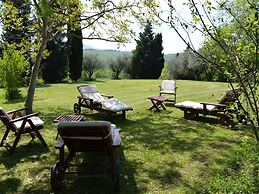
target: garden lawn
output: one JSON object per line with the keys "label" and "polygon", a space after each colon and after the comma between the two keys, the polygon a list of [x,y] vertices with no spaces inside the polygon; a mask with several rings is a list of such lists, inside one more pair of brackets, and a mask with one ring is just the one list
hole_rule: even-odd
{"label": "garden lawn", "polygon": [[[226,162],[233,155],[235,150],[239,145],[242,132],[231,130],[218,124],[215,118],[200,118],[196,121],[183,119],[183,112],[173,107],[171,103],[166,103],[167,110],[160,113],[148,110],[152,103],[146,97],[159,94],[159,86],[162,80],[101,80],[87,83],[96,85],[100,92],[113,95],[120,100],[133,106],[134,110],[127,112],[127,118],[124,122],[119,116],[113,117],[111,121],[121,128],[122,144],[118,152],[121,160],[121,193],[196,193],[205,192],[209,179],[214,176],[217,171],[223,169]],[[50,193],[50,167],[58,161],[58,153],[53,146],[56,135],[56,125],[52,121],[59,115],[73,113],[73,105],[77,100],[78,92],[76,87],[81,84],[52,84],[37,87],[34,102],[34,112],[41,112],[40,116],[45,122],[45,129],[40,131],[48,145],[48,149],[44,148],[38,139],[31,141],[29,137],[23,137],[19,143],[14,155],[9,156],[5,148],[0,147],[0,193]],[[208,102],[217,102],[228,86],[224,83],[188,81],[178,80],[177,85],[177,102],[188,100]],[[111,182],[108,178],[80,178],[75,175],[65,176],[64,187],[61,193],[113,193]],[[6,111],[16,108],[21,108],[24,104],[24,99],[10,102],[4,99],[4,91],[0,89],[0,104]],[[108,120],[107,114],[92,112],[86,109],[81,109],[86,115],[86,120]],[[91,160],[86,156],[81,155],[75,159],[80,162]],[[1,123],[0,134],[2,138],[4,127]],[[25,97],[26,91],[24,87],[21,92]],[[94,167],[98,168],[97,163]]]}

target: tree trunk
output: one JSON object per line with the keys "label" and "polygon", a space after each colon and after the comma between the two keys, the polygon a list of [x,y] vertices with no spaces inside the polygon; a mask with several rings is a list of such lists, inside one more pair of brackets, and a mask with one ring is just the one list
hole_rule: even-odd
{"label": "tree trunk", "polygon": [[42,35],[40,47],[38,52],[36,58],[34,65],[33,64],[31,75],[27,93],[27,95],[25,103],[25,107],[27,107],[26,113],[28,114],[32,113],[33,103],[35,91],[36,86],[37,78],[39,71],[41,60],[43,56],[43,53],[46,47],[48,41],[47,30],[47,21],[43,20],[42,31]]}

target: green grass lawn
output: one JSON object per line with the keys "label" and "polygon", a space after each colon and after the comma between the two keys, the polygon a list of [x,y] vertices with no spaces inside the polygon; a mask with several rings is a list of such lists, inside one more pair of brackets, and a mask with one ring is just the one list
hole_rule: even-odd
{"label": "green grass lawn", "polygon": [[[158,95],[160,80],[101,80],[94,82],[88,82],[97,86],[102,93],[110,94],[124,102],[133,106],[135,110],[127,112],[127,120],[123,121],[120,117],[114,117],[111,122],[115,123],[122,131],[122,144],[119,151],[121,162],[121,193],[196,193],[205,192],[206,186],[209,180],[218,170],[223,169],[225,163],[234,153],[240,142],[241,132],[228,129],[218,124],[215,118],[201,118],[196,121],[183,119],[183,112],[168,104],[166,110],[160,113],[147,110],[151,105],[147,97],[153,95]],[[58,153],[53,146],[56,134],[56,124],[53,124],[53,119],[62,114],[73,114],[73,105],[77,100],[78,92],[76,87],[80,84],[52,84],[36,88],[34,111],[39,111],[41,117],[45,122],[45,130],[40,131],[48,145],[48,149],[42,147],[39,140],[32,141],[27,137],[22,138],[14,154],[10,157],[5,148],[0,147],[0,193],[50,193],[50,168],[58,159]],[[177,101],[191,100],[196,101],[216,102],[224,92],[227,87],[225,83],[186,81],[178,80]],[[80,178],[74,175],[65,177],[63,193],[112,193],[111,181],[107,178]],[[7,102],[4,98],[4,90],[0,89],[0,106],[7,110],[23,107],[24,101]],[[87,120],[107,120],[108,116],[95,112],[91,112],[83,108]],[[0,134],[2,138],[5,129],[1,123]],[[88,161],[87,157],[82,156],[78,161]],[[22,89],[23,96],[27,90]]]}

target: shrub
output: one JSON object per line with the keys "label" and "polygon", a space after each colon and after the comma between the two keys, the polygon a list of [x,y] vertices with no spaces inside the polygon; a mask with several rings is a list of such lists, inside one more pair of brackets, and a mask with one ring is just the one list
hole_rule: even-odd
{"label": "shrub", "polygon": [[9,48],[5,49],[7,50],[4,50],[2,58],[0,60],[0,78],[5,91],[5,96],[8,100],[20,98],[21,97],[19,87],[21,87],[23,78],[22,77],[22,72],[26,71],[28,69],[29,65],[28,61],[26,61],[24,57],[22,52],[20,51]]}

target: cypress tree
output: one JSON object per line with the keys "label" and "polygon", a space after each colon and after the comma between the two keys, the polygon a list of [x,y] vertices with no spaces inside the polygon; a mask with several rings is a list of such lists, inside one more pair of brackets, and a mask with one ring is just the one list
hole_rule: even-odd
{"label": "cypress tree", "polygon": [[58,36],[49,42],[48,43],[46,48],[49,52],[50,53],[48,57],[44,60],[42,62],[41,72],[43,80],[47,83],[57,83],[62,81],[67,75],[68,64],[67,49],[67,45],[64,41],[65,34],[59,34]]}
{"label": "cypress tree", "polygon": [[148,21],[143,33],[140,33],[140,35],[139,40],[136,40],[137,44],[136,48],[133,52],[133,56],[132,60],[131,69],[130,73],[132,78],[149,79],[155,79],[159,78],[160,75],[164,65],[164,56],[162,52],[163,49],[162,44],[162,34],[158,34],[154,36],[154,35],[151,23]]}
{"label": "cypress tree", "polygon": [[156,33],[153,43],[153,49],[152,56],[153,56],[151,68],[152,69],[151,72],[153,73],[152,76],[152,77],[157,79],[158,78],[160,77],[162,70],[164,67],[164,63],[165,61],[163,52],[162,39],[162,35],[163,34],[159,33],[157,35]]}
{"label": "cypress tree", "polygon": [[83,47],[82,38],[82,32],[81,28],[79,28],[73,31],[69,31],[69,36],[68,40],[69,46],[69,76],[73,81],[77,81],[81,76],[82,70],[83,52]]}

